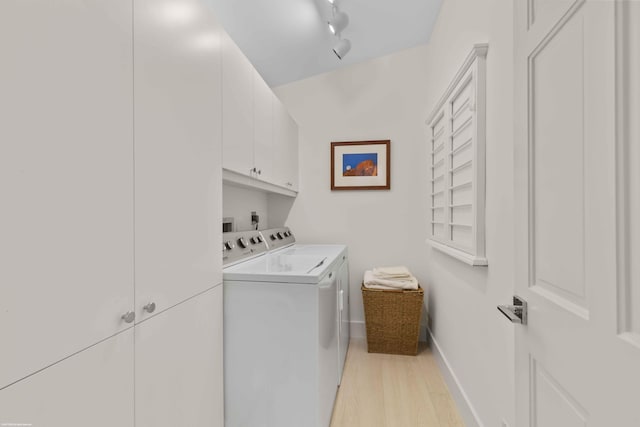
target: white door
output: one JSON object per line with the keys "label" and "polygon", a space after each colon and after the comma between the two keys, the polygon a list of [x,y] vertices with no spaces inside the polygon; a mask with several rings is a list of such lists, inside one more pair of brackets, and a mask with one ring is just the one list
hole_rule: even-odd
{"label": "white door", "polygon": [[173,0],[136,0],[134,5],[135,89],[135,264],[136,320],[143,320],[152,314],[142,308],[148,304],[155,303],[155,314],[207,289],[221,283],[221,134],[221,30],[206,1],[192,0],[177,2]]}
{"label": "white door", "polygon": [[133,355],[134,346],[133,329],[131,328],[72,356],[44,370],[22,380],[0,391],[0,426],[87,427],[134,427],[134,370]]}
{"label": "white door", "polygon": [[222,41],[223,121],[223,168],[245,175],[252,175],[251,171],[254,166],[254,132],[253,101],[254,67],[225,31],[223,33]]}
{"label": "white door", "polygon": [[223,427],[223,323],[223,286],[220,285],[137,325],[135,329],[136,427],[174,427],[178,426],[209,427]]}
{"label": "white door", "polygon": [[[634,427],[640,425],[640,361],[638,277],[622,273],[630,270],[626,239],[630,231],[627,227],[637,228],[640,216],[631,217],[628,223],[618,221],[627,196],[618,185],[624,181],[618,177],[617,150],[627,142],[624,127],[623,102],[628,95],[638,96],[638,85],[634,95],[623,76],[627,57],[615,49],[627,38],[625,24],[640,25],[637,13],[633,18],[623,10],[627,5],[615,0],[520,1],[516,2],[516,137],[515,141],[516,199],[516,264],[515,293],[528,302],[528,325],[515,326],[516,350],[516,410],[518,426],[558,427],[581,426],[606,427]],[[640,164],[637,157],[632,167],[637,169]]]}
{"label": "white door", "polygon": [[131,1],[92,0],[81,1],[3,0],[0,4],[0,310],[0,388],[131,326],[121,320],[122,314],[133,309],[133,214],[132,7]]}
{"label": "white door", "polygon": [[287,113],[286,123],[287,121],[287,148],[286,157],[288,176],[287,183],[289,188],[295,191],[298,191],[299,183],[299,130],[298,125],[294,119]]}
{"label": "white door", "polygon": [[272,92],[270,88],[257,71],[253,70],[253,77],[254,81],[253,88],[254,142],[254,164],[256,168],[256,178],[272,183],[278,183],[274,182],[273,169],[273,138],[274,114],[273,105],[275,96]]}
{"label": "white door", "polygon": [[280,100],[274,95],[273,111],[273,183],[293,191],[297,191],[298,173],[298,126]]}

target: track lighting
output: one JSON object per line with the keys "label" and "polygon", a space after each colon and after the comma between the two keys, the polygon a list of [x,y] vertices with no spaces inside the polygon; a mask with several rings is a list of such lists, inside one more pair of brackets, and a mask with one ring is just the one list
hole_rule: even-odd
{"label": "track lighting", "polygon": [[345,29],[349,22],[348,16],[343,12],[336,12],[328,22],[329,29],[334,35],[338,35]]}
{"label": "track lighting", "polygon": [[340,39],[333,49],[333,51],[340,60],[342,60],[344,56],[346,56],[348,52],[349,52],[351,48],[351,44],[350,40],[346,39]]}
{"label": "track lighting", "polygon": [[338,40],[337,44],[334,46],[333,51],[340,61],[347,55],[351,48],[351,43],[349,39],[343,39],[341,36],[342,31],[346,28],[349,23],[349,18],[347,14],[339,10],[336,4],[337,0],[327,0],[332,6],[331,13],[332,13],[331,17],[327,22],[329,28],[331,32]]}

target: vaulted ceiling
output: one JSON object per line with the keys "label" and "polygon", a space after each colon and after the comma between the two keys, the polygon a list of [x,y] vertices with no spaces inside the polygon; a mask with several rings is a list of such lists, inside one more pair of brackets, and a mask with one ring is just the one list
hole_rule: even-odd
{"label": "vaulted ceiling", "polygon": [[442,0],[334,0],[337,7],[349,16],[349,23],[341,37],[351,40],[352,50],[340,61],[332,50],[338,39],[330,33],[326,22],[332,16],[332,7],[328,0],[208,0],[213,6],[222,24],[270,86],[274,87],[376,57],[385,55],[404,49],[427,43],[437,16]]}

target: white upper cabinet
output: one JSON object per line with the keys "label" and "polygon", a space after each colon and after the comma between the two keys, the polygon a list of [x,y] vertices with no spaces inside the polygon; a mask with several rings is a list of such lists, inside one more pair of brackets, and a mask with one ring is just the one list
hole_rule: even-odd
{"label": "white upper cabinet", "polygon": [[205,4],[197,0],[181,1],[181,8],[192,11],[193,23],[175,22],[173,15],[161,13],[173,10],[174,1],[136,0],[135,5],[135,186],[135,248],[136,320],[143,320],[151,314],[143,307],[155,303],[155,314],[207,289],[221,283],[221,124],[221,29]]}
{"label": "white upper cabinet", "polygon": [[260,75],[238,47],[225,32],[223,38],[222,78],[223,92],[223,167],[225,171],[224,179],[241,184],[278,192],[294,195],[298,187],[298,129],[297,125]]}
{"label": "white upper cabinet", "polygon": [[294,191],[298,191],[298,126],[279,99],[274,96],[273,109],[273,183]]}
{"label": "white upper cabinet", "polygon": [[223,30],[222,39],[222,85],[223,107],[222,114],[223,168],[245,175],[251,175],[254,167],[253,145],[254,137],[253,93],[254,75],[254,69],[249,61],[229,36]]}
{"label": "white upper cabinet", "polygon": [[112,335],[129,326],[120,319],[122,314],[133,309],[133,175],[132,46],[132,1],[89,0],[78,2],[54,2],[47,0],[2,0],[0,7],[0,51],[3,57],[0,72],[0,193],[3,199],[0,214],[0,360],[0,388]]}
{"label": "white upper cabinet", "polygon": [[262,78],[257,71],[253,70],[254,82],[253,112],[254,118],[254,164],[255,170],[254,177],[267,182],[273,182],[273,156],[274,152],[273,127],[273,102],[274,96],[270,88]]}
{"label": "white upper cabinet", "polygon": [[222,349],[223,329],[223,286],[220,285],[136,326],[135,344],[136,350],[135,374],[136,378],[136,427],[160,427],[193,426],[224,427],[223,390],[223,353]]}

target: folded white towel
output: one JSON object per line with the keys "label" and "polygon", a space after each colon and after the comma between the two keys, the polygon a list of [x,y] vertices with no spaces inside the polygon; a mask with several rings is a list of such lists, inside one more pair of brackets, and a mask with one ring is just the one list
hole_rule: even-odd
{"label": "folded white towel", "polygon": [[413,277],[409,270],[404,266],[392,266],[390,267],[378,267],[373,269],[373,274],[380,278],[386,279],[405,278],[409,278]]}
{"label": "folded white towel", "polygon": [[395,279],[385,279],[377,277],[371,270],[366,270],[364,276],[364,286],[373,289],[383,289],[387,290],[398,289],[405,289],[418,290],[418,282],[416,278],[412,276],[407,278]]}

